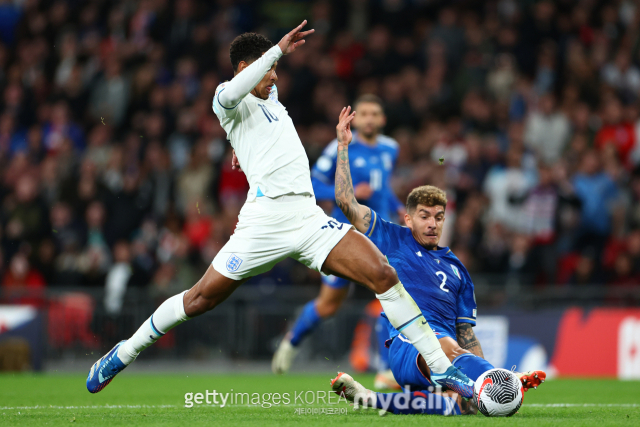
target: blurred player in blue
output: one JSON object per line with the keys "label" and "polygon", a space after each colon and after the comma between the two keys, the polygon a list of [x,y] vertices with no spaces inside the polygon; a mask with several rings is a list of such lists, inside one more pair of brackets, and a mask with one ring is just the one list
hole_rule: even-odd
{"label": "blurred player in blue", "polygon": [[[472,329],[476,324],[477,311],[473,283],[465,267],[449,248],[438,246],[444,225],[447,197],[442,189],[428,185],[415,188],[408,196],[406,206],[405,227],[384,220],[376,210],[358,203],[355,197],[350,167],[349,144],[350,139],[348,133],[338,142],[335,195],[337,204],[353,226],[371,240],[387,258],[408,292],[415,300],[424,317],[435,333],[446,355],[457,368],[473,381],[494,366],[484,359],[482,349]],[[390,324],[383,313],[388,333],[389,362],[394,376],[399,384],[415,392],[410,399],[425,399],[432,390],[431,371],[406,337]],[[332,388],[352,401],[357,393],[374,403],[380,399],[380,395],[366,389],[347,374],[340,373],[332,382]],[[475,412],[459,400],[455,402],[446,397],[438,397],[443,400],[442,405],[405,412],[398,408],[389,410],[395,413],[436,413],[447,415]],[[524,389],[538,386],[547,376],[542,370],[518,373]],[[347,119],[341,116],[341,123]]]}
{"label": "blurred player in blue", "polygon": [[[387,218],[404,218],[405,210],[404,205],[396,196],[390,186],[390,180],[398,154],[398,144],[394,139],[380,134],[386,122],[382,101],[376,95],[366,94],[357,99],[355,105],[358,110],[358,114],[353,123],[355,130],[351,147],[351,166],[356,199]],[[318,326],[321,321],[335,314],[346,298],[350,281],[334,276],[323,276],[320,294],[316,299],[306,304],[291,330],[282,341],[273,358],[272,366],[274,373],[281,374],[289,370],[302,340]],[[335,204],[335,178],[338,142],[334,139],[324,151],[312,170],[312,183],[317,202],[328,202],[334,207],[330,216],[348,224],[348,220]],[[388,388],[395,384],[388,368],[387,350],[384,346],[384,339],[377,339],[381,341],[379,374],[376,378],[377,388]],[[379,321],[376,328],[383,338],[387,332],[383,324]]]}

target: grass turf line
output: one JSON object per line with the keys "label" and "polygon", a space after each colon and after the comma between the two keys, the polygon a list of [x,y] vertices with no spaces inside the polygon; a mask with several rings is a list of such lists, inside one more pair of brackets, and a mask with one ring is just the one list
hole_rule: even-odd
{"label": "grass turf line", "polygon": [[[379,417],[376,410],[356,412],[342,402],[338,405],[319,404],[283,405],[266,408],[247,406],[214,407],[204,404],[184,409],[184,394],[188,392],[196,393],[214,389],[219,392],[278,393],[309,391],[328,391],[331,375],[290,375],[282,377],[266,375],[130,374],[121,374],[102,392],[92,396],[85,388],[85,377],[77,375],[0,374],[0,426],[39,425],[51,426],[77,424],[96,426],[105,425],[150,426],[156,425],[171,426],[240,425],[266,427],[271,426],[321,426],[339,423],[346,426],[399,425],[407,426],[446,425],[466,426],[506,424],[518,426],[540,426],[553,425],[574,426],[595,425],[599,426],[640,425],[640,405],[640,391],[640,382],[605,380],[549,380],[538,389],[527,392],[520,412],[510,419],[485,418],[481,415],[461,417],[413,416],[395,416]],[[348,408],[348,415],[295,415],[295,409],[307,407],[330,408]],[[357,375],[356,378],[369,388],[373,383],[373,375]]]}

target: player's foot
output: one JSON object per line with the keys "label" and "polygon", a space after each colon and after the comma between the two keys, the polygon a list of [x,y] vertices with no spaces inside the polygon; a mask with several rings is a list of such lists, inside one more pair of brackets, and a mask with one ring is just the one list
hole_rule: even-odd
{"label": "player's foot", "polygon": [[369,407],[373,407],[373,400],[375,396],[375,392],[367,389],[348,374],[341,372],[339,372],[336,378],[332,379],[331,384],[332,390],[337,394],[344,397],[349,401],[354,403],[354,408],[355,410],[359,409],[359,406]]}
{"label": "player's foot", "polygon": [[272,361],[272,370],[274,374],[284,374],[289,371],[293,362],[299,351],[299,349],[291,344],[290,338],[290,334],[287,334],[281,342],[274,355]]}
{"label": "player's foot", "polygon": [[431,379],[443,387],[452,390],[466,398],[472,398],[474,391],[474,382],[472,381],[455,366],[451,365],[444,373],[438,374],[431,371]]}
{"label": "player's foot", "polygon": [[117,374],[127,367],[117,356],[118,348],[127,341],[125,339],[117,344],[111,351],[94,363],[87,378],[86,385],[89,392],[96,393],[105,388],[113,379]]}
{"label": "player's foot", "polygon": [[374,389],[379,390],[386,390],[390,389],[395,390],[401,390],[400,386],[395,379],[391,370],[392,369],[387,369],[389,370],[379,371],[377,374],[374,381]]}
{"label": "player's foot", "polygon": [[532,388],[536,389],[540,384],[545,382],[546,377],[546,373],[541,370],[533,370],[535,371],[530,371],[518,374],[520,380],[522,384],[523,388],[525,392]]}

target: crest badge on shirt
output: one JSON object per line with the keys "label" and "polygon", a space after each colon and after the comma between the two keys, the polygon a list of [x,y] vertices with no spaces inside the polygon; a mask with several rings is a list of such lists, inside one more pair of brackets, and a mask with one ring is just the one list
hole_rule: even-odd
{"label": "crest badge on shirt", "polygon": [[243,261],[243,260],[234,254],[231,254],[227,261],[226,266],[228,271],[233,272],[237,271],[239,268]]}
{"label": "crest badge on shirt", "polygon": [[461,276],[458,269],[455,265],[451,265],[451,267],[453,271],[460,280],[461,280]]}

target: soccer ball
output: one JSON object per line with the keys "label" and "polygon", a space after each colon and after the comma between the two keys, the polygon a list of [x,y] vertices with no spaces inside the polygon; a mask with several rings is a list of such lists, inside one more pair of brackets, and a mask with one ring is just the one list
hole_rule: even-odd
{"label": "soccer ball", "polygon": [[486,416],[490,417],[511,416],[516,413],[522,404],[524,392],[522,385],[518,377],[512,372],[505,369],[496,368],[485,372],[476,380],[474,390],[474,399],[480,412]]}

